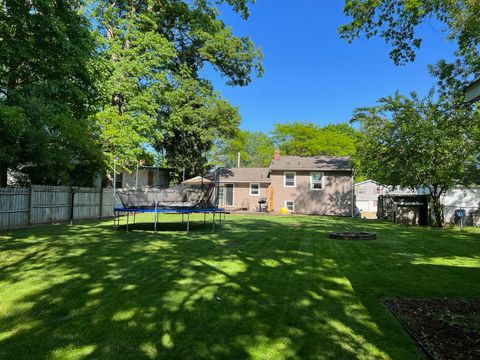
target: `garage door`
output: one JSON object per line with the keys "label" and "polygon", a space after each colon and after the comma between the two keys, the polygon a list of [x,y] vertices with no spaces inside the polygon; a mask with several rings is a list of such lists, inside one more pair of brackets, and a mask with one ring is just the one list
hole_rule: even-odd
{"label": "garage door", "polygon": [[356,205],[359,210],[362,211],[370,211],[369,208],[369,202],[364,200],[358,200],[360,201],[356,201]]}

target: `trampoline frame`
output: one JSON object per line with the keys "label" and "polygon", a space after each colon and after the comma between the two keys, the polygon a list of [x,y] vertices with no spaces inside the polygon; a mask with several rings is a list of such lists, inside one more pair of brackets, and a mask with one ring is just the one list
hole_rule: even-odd
{"label": "trampoline frame", "polygon": [[154,213],[154,230],[156,234],[159,214],[182,214],[182,224],[186,213],[187,219],[186,231],[189,232],[190,228],[190,214],[204,213],[204,224],[206,224],[206,215],[212,213],[212,231],[215,231],[215,217],[217,213],[219,216],[219,228],[223,229],[226,222],[226,210],[223,208],[192,208],[188,209],[170,208],[134,208],[116,207],[114,210],[114,227],[117,228],[120,226],[120,217],[126,214],[126,218],[127,222],[126,227],[127,232],[129,232],[129,217],[133,215],[133,223],[135,223],[135,217],[136,213]]}

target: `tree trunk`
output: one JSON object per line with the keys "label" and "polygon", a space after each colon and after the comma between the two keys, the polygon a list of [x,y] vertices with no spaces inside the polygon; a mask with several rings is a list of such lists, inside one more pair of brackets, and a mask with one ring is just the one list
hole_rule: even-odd
{"label": "tree trunk", "polygon": [[443,227],[444,220],[442,204],[441,205],[440,196],[438,195],[432,195],[433,210],[435,215],[435,226],[438,227]]}
{"label": "tree trunk", "polygon": [[6,165],[2,164],[0,164],[0,187],[6,187],[7,185],[7,173],[8,169]]}

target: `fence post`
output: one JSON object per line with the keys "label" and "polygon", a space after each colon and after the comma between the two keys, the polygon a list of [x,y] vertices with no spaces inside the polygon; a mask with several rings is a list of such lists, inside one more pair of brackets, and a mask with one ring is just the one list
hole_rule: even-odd
{"label": "fence post", "polygon": [[99,206],[99,218],[102,219],[103,219],[103,189],[104,188],[100,187],[100,191]]}
{"label": "fence post", "polygon": [[71,186],[70,189],[71,194],[70,195],[70,225],[74,224],[73,223],[74,217],[74,201],[75,191],[73,186]]}
{"label": "fence post", "polygon": [[28,220],[28,224],[29,226],[33,225],[33,219],[34,201],[34,185],[30,185],[29,194],[29,203]]}

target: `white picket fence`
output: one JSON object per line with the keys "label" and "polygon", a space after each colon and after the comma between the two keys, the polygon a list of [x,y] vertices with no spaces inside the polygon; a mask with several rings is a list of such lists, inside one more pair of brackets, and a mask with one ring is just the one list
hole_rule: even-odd
{"label": "white picket fence", "polygon": [[12,229],[38,225],[62,222],[67,222],[71,220],[90,219],[94,219],[113,216],[113,207],[120,205],[118,197],[114,197],[113,189],[85,188],[81,188],[62,186],[52,186],[34,185],[29,188],[0,188],[0,230],[5,229]]}

